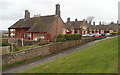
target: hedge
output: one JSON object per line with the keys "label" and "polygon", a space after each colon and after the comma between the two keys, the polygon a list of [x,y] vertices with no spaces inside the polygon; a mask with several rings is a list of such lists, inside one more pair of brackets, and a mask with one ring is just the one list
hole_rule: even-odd
{"label": "hedge", "polygon": [[7,42],[2,42],[2,46],[8,46],[11,45]]}
{"label": "hedge", "polygon": [[67,34],[63,35],[57,35],[57,42],[61,42],[71,40],[77,40],[81,39],[81,34]]}

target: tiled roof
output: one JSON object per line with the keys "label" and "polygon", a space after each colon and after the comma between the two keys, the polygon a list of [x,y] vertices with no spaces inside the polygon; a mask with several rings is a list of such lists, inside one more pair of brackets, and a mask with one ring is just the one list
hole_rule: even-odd
{"label": "tiled roof", "polygon": [[72,28],[73,27],[75,29],[79,29],[80,27],[81,24],[82,26],[83,21],[69,21],[71,22],[66,22],[66,24],[65,24],[68,28]]}
{"label": "tiled roof", "polygon": [[[108,30],[113,29],[111,30],[117,31],[118,29],[118,24],[114,24],[104,25],[91,25],[87,23],[86,23],[85,27],[86,25],[89,30],[95,30],[93,29],[98,30]],[[79,29],[80,26],[84,27],[82,26],[84,26],[83,21],[69,21],[71,22],[67,22],[64,24],[68,27],[67,28],[71,29],[72,26],[74,29]]]}
{"label": "tiled roof", "polygon": [[21,19],[15,23],[15,24],[8,28],[29,28],[28,32],[46,32],[50,26],[56,18],[56,16],[54,15],[47,15],[49,16],[44,16],[36,17],[28,19]]}
{"label": "tiled roof", "polygon": [[111,24],[107,25],[97,25],[96,27],[101,30],[103,29],[104,30],[111,30],[111,29],[115,31],[118,30],[118,25],[116,24]]}

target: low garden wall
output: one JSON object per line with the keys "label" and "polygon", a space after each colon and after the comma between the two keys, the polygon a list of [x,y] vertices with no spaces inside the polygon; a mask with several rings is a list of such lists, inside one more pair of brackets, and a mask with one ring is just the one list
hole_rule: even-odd
{"label": "low garden wall", "polygon": [[35,57],[45,56],[50,54],[50,51],[47,49],[50,49],[46,46],[44,47],[39,47],[26,50],[13,53],[3,54],[2,57],[2,63],[3,65],[7,64],[11,64],[16,62],[25,60],[30,59],[37,58]]}
{"label": "low garden wall", "polygon": [[44,56],[55,53],[59,51],[60,51],[76,46],[81,45],[85,43],[93,41],[99,39],[103,39],[101,38],[96,38],[98,39],[94,38],[92,38],[88,39],[77,40],[62,42],[58,42],[48,45],[41,47],[40,47],[29,49],[26,50],[13,53],[3,54],[2,57],[2,61],[3,65],[7,64],[11,64],[16,62],[25,60],[30,59],[32,59],[40,56]]}

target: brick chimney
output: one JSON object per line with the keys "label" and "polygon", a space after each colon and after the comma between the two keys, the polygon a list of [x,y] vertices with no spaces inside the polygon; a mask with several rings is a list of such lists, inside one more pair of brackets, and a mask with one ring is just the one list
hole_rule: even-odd
{"label": "brick chimney", "polygon": [[78,21],[76,17],[75,21]]}
{"label": "brick chimney", "polygon": [[119,24],[119,21],[117,19],[117,24]]}
{"label": "brick chimney", "polygon": [[95,20],[93,23],[94,27],[95,25]]}
{"label": "brick chimney", "polygon": [[87,20],[84,22],[88,23]]}
{"label": "brick chimney", "polygon": [[89,23],[91,26],[91,21]]}
{"label": "brick chimney", "polygon": [[70,22],[70,18],[67,18],[67,22]]}
{"label": "brick chimney", "polygon": [[60,9],[60,5],[58,4],[56,4],[56,11],[55,15],[59,16],[60,18],[61,14]]}
{"label": "brick chimney", "polygon": [[25,10],[25,19],[29,19],[30,17],[30,12],[27,10]]}
{"label": "brick chimney", "polygon": [[100,20],[99,25],[101,25],[101,21]]}

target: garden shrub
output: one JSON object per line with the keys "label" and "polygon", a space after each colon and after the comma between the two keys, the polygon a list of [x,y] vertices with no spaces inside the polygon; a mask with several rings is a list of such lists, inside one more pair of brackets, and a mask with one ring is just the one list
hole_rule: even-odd
{"label": "garden shrub", "polygon": [[11,45],[7,42],[2,42],[2,46],[8,46]]}
{"label": "garden shrub", "polygon": [[117,32],[112,32],[112,35],[117,35],[119,33]]}
{"label": "garden shrub", "polygon": [[59,38],[58,37],[57,42],[63,42],[67,40],[64,38]]}
{"label": "garden shrub", "polygon": [[58,35],[57,38],[56,42],[57,41],[58,42],[62,42],[68,40],[66,39],[65,39],[64,35]]}
{"label": "garden shrub", "polygon": [[81,34],[66,34],[64,35],[58,35],[57,38],[57,42],[61,42],[71,40],[77,40],[81,39]]}

